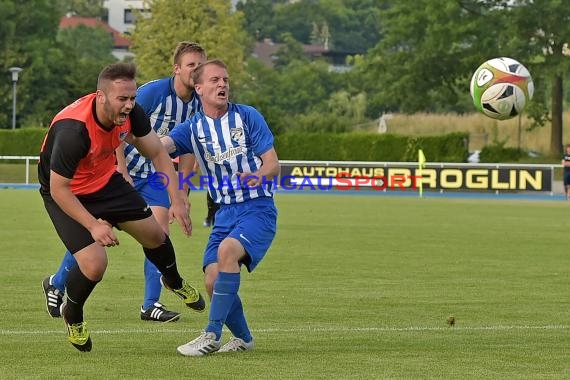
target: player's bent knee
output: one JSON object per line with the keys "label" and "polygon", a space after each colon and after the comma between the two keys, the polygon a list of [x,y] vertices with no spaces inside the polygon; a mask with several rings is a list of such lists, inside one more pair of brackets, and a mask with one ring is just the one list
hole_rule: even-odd
{"label": "player's bent knee", "polygon": [[144,243],[142,242],[140,243],[144,246],[142,247],[153,249],[157,248],[164,244],[167,238],[167,235],[163,232],[165,231],[161,231],[162,233],[152,237],[150,237]]}
{"label": "player's bent knee", "polygon": [[151,249],[157,248],[165,242],[167,236],[162,228],[153,217],[141,221],[131,222],[120,227],[138,241],[143,247]]}

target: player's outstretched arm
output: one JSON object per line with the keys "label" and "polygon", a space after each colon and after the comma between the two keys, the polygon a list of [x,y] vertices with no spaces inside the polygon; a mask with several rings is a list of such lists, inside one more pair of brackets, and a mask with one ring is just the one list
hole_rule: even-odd
{"label": "player's outstretched arm", "polygon": [[169,212],[171,219],[176,219],[185,234],[190,237],[192,231],[192,227],[189,215],[189,210],[188,199],[185,192],[180,188],[177,174],[175,171],[172,161],[155,132],[153,130],[145,136],[133,138],[133,143],[139,152],[144,156],[152,160],[157,176],[161,175],[165,176],[168,183],[166,187],[168,191],[171,201],[171,208]]}

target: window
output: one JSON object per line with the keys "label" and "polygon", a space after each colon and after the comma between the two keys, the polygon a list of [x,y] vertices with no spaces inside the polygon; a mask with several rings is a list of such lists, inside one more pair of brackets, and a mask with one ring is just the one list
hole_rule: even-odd
{"label": "window", "polygon": [[143,17],[147,17],[150,16],[150,10],[146,9],[125,9],[124,12],[124,23],[130,25],[135,24],[135,19],[136,15],[139,15]]}
{"label": "window", "polygon": [[124,12],[124,23],[127,24],[134,24],[134,14],[133,9],[125,9]]}

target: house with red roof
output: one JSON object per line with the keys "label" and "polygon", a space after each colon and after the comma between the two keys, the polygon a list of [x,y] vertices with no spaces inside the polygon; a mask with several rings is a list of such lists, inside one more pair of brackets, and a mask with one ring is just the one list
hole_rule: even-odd
{"label": "house with red roof", "polygon": [[131,43],[130,39],[104,22],[96,18],[81,17],[72,15],[67,15],[60,20],[59,29],[68,28],[73,28],[82,25],[90,27],[102,28],[110,34],[113,38],[113,49],[112,54],[120,60],[128,57],[132,57],[133,55],[129,50]]}

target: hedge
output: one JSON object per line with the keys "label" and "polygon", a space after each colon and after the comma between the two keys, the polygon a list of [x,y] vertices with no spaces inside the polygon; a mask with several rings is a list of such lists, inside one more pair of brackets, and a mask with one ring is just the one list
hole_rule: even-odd
{"label": "hedge", "polygon": [[383,134],[348,133],[339,134],[319,133],[286,133],[275,137],[275,145],[279,158],[283,160],[351,161],[375,161],[398,162],[412,162],[417,161],[417,152],[419,148],[423,149],[427,159],[432,162],[465,162],[468,156],[468,133],[454,133],[441,136],[430,136],[424,137]]}
{"label": "hedge", "polygon": [[[422,148],[428,160],[432,162],[465,162],[468,155],[468,133],[455,133],[439,136],[429,136],[423,137],[386,134],[358,133],[285,133],[275,137],[275,145],[279,158],[285,160],[345,161],[381,161],[396,162],[417,161],[417,149]],[[0,155],[38,155],[44,137],[47,132],[47,128],[24,128],[15,130],[0,130]]]}
{"label": "hedge", "polygon": [[48,128],[21,128],[23,129],[10,130],[0,129],[0,155],[31,156],[38,156],[40,151],[42,142]]}

